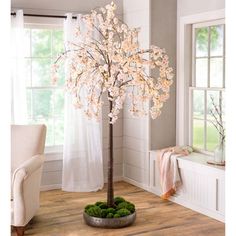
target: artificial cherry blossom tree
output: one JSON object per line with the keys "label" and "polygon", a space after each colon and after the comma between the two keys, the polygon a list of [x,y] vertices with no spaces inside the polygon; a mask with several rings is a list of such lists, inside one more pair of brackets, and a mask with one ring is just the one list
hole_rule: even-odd
{"label": "artificial cherry blossom tree", "polygon": [[[60,66],[60,62],[66,60],[69,70],[69,74],[66,80],[66,89],[72,94],[74,104],[76,108],[83,109],[88,118],[92,118],[99,119],[103,103],[104,93],[109,101],[110,108],[109,119],[109,137],[110,151],[108,167],[108,179],[107,202],[109,207],[114,206],[113,173],[113,125],[118,118],[118,114],[123,107],[124,102],[126,98],[130,100],[130,111],[133,116],[140,116],[147,115],[149,111],[151,116],[154,119],[160,115],[163,104],[169,97],[169,91],[173,76],[172,69],[169,65],[169,60],[164,49],[152,45],[149,49],[141,49],[139,45],[138,38],[139,29],[135,28],[130,28],[124,23],[119,20],[115,14],[116,6],[113,2],[110,4],[97,10],[92,10],[90,14],[84,15],[82,19],[86,25],[85,29],[78,28],[77,33],[78,42],[68,42],[66,51],[60,55],[53,66],[53,81],[57,82],[57,71]],[[158,69],[159,73],[157,78],[151,77],[148,73],[148,68],[153,69]],[[148,101],[151,101],[149,109]]]}

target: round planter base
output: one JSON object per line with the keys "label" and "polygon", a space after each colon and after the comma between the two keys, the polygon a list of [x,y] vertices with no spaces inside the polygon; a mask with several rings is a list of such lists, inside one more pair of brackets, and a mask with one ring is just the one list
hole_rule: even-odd
{"label": "round planter base", "polygon": [[99,218],[90,216],[86,213],[84,211],[83,216],[85,221],[87,225],[95,227],[106,228],[120,228],[129,226],[134,223],[134,222],[136,218],[136,212],[135,212],[132,214],[124,217],[116,218]]}

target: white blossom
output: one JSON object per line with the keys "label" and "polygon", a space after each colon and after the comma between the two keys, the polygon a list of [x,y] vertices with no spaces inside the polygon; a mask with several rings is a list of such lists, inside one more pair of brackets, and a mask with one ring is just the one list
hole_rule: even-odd
{"label": "white blossom", "polygon": [[[160,115],[163,104],[169,97],[170,87],[173,81],[173,70],[169,65],[169,59],[164,49],[157,46],[151,46],[150,49],[140,49],[138,39],[139,29],[130,28],[115,16],[116,5],[113,2],[98,10],[94,10],[89,14],[83,16],[82,19],[86,25],[86,30],[82,32],[78,27],[76,34],[79,43],[68,42],[65,52],[59,56],[52,68],[53,73],[52,78],[54,84],[57,80],[57,75],[60,62],[67,61],[69,68],[68,78],[66,78],[66,90],[70,92],[74,98],[73,102],[76,108],[83,109],[86,115],[90,118],[99,119],[103,102],[102,97],[103,92],[108,94],[108,100],[112,102],[112,109],[109,114],[110,122],[113,123],[118,119],[118,115],[123,106],[125,99],[130,99],[131,103],[130,108],[130,112],[135,116],[142,116],[148,113],[147,103],[150,98],[151,102],[150,115],[154,119]],[[148,68],[159,70],[159,77],[155,78],[149,76],[146,72]],[[99,39],[92,38],[95,32],[100,35]],[[86,99],[82,99],[84,95],[84,91],[86,94]],[[95,22],[99,22],[96,26]]]}

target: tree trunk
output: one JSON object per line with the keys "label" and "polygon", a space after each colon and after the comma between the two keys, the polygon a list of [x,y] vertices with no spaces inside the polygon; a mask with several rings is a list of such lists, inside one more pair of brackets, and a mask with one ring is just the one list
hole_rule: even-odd
{"label": "tree trunk", "polygon": [[[110,116],[109,121],[109,149],[108,166],[108,178],[107,195],[107,203],[108,207],[113,207],[114,205],[114,197],[113,180],[113,124],[111,124],[111,120],[112,118]],[[112,101],[109,101],[110,111],[111,113],[112,107]]]}

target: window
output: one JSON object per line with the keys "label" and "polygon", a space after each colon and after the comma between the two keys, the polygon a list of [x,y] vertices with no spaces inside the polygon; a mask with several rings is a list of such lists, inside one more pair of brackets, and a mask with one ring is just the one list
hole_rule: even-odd
{"label": "window", "polygon": [[224,99],[225,77],[225,27],[223,19],[218,21],[196,24],[193,25],[192,39],[193,43],[192,83],[189,89],[190,101],[190,143],[196,150],[208,152],[212,152],[219,143],[219,136],[217,131],[211,122],[213,118],[210,113],[212,106],[211,96],[213,98],[215,103],[218,104],[221,102],[223,116],[224,118]]}
{"label": "window", "polygon": [[27,103],[28,123],[31,124],[44,123],[47,127],[46,146],[57,146],[63,144],[64,106],[64,90],[62,86],[64,79],[64,72],[63,68],[61,69],[59,82],[57,86],[53,86],[51,82],[51,65],[59,53],[63,51],[63,33],[62,29],[43,25],[39,26],[26,25],[25,30],[25,42],[27,46],[25,53],[25,65],[27,69],[27,76],[26,80],[27,88]]}

